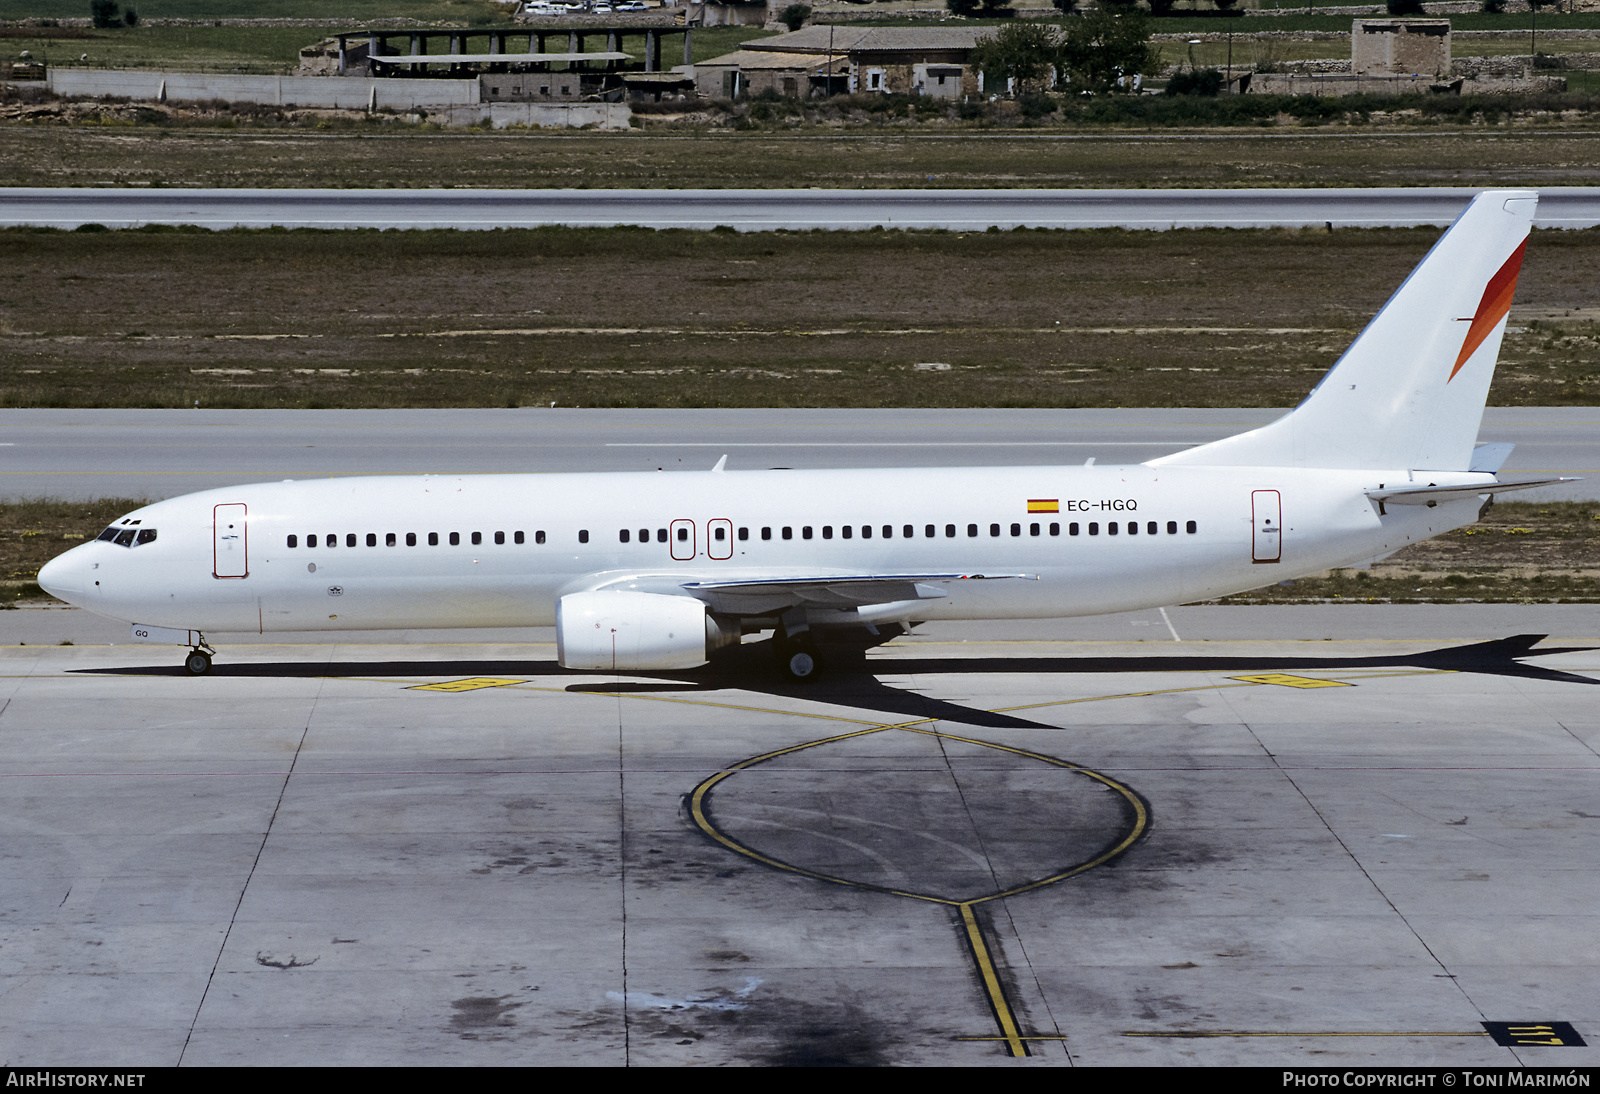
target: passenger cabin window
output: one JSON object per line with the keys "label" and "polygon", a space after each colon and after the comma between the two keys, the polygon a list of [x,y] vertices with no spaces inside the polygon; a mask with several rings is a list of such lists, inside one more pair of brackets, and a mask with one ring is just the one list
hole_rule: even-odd
{"label": "passenger cabin window", "polygon": [[358,545],[358,539],[357,534],[351,533],[346,535],[346,547],[353,548]]}
{"label": "passenger cabin window", "polygon": [[[298,535],[287,535],[287,548],[294,549],[298,547]],[[101,539],[114,538],[114,529],[109,529],[99,537]]]}
{"label": "passenger cabin window", "polygon": [[366,545],[369,547],[373,547],[377,546],[377,535],[374,533],[368,533],[366,536]]}
{"label": "passenger cabin window", "polygon": [[1192,520],[1186,523],[1186,532],[1189,534],[1193,534],[1197,532],[1197,523]]}
{"label": "passenger cabin window", "polygon": [[496,531],[494,534],[494,542],[498,545],[504,545],[506,537],[504,531]]}
{"label": "passenger cabin window", "polygon": [[471,544],[475,546],[482,544],[482,532],[471,532]]}
{"label": "passenger cabin window", "polygon": [[630,536],[631,534],[629,529],[621,529],[619,532],[619,542],[626,544],[630,542]]}
{"label": "passenger cabin window", "polygon": [[417,537],[416,533],[406,533],[406,545],[409,547],[415,547],[417,544]]}
{"label": "passenger cabin window", "polygon": [[589,533],[587,529],[578,531],[578,542],[581,544],[587,544],[589,541]]}
{"label": "passenger cabin window", "polygon": [[309,548],[315,548],[317,545],[317,536],[314,534],[309,534],[306,538],[306,546]]}
{"label": "passenger cabin window", "polygon": [[385,543],[387,547],[393,547],[397,546],[397,534],[392,532],[386,534]]}
{"label": "passenger cabin window", "polygon": [[435,532],[430,532],[428,535],[428,546],[435,546],[439,545],[439,533]]}
{"label": "passenger cabin window", "polygon": [[525,542],[524,532],[519,530],[515,532],[513,537],[514,543],[520,545]]}
{"label": "passenger cabin window", "polygon": [[460,543],[460,532],[450,532],[448,539],[449,545],[454,546],[458,546]]}
{"label": "passenger cabin window", "polygon": [[536,544],[544,544],[546,541],[546,533],[542,530],[540,530],[535,532],[535,540]]}

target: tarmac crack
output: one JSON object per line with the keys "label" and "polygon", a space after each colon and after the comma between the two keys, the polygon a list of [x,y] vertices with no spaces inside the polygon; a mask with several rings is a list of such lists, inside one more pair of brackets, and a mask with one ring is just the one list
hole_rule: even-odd
{"label": "tarmac crack", "polygon": [[181,1067],[227,946],[244,899],[261,859],[286,796],[287,789],[308,736],[320,694],[326,682],[326,677],[319,680],[317,692],[312,698],[301,734],[282,782],[272,811],[233,910],[186,1034],[175,1065]]}

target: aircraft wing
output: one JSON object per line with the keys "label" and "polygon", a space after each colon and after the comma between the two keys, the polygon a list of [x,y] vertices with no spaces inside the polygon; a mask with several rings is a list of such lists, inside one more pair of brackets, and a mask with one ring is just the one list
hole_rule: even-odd
{"label": "aircraft wing", "polygon": [[1427,485],[1419,486],[1411,485],[1366,490],[1367,497],[1384,504],[1432,505],[1441,502],[1488,494],[1494,494],[1577,481],[1567,477],[1520,480],[1501,480],[1477,484],[1446,486]]}
{"label": "aircraft wing", "polygon": [[1039,580],[1036,574],[920,573],[916,574],[872,574],[833,576],[807,576],[719,581],[695,581],[681,583],[681,589],[723,611],[758,613],[789,607],[849,608],[900,601],[935,599],[948,595],[942,584],[955,581],[1018,580]]}

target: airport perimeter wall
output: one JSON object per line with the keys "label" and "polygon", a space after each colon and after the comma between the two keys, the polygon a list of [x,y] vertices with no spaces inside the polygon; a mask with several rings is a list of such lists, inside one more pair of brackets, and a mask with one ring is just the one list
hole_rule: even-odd
{"label": "airport perimeter wall", "polygon": [[410,110],[477,104],[479,99],[478,80],[243,75],[75,68],[52,68],[47,75],[48,90],[62,96],[110,97],[173,102],[217,100],[303,108]]}
{"label": "airport perimeter wall", "polygon": [[479,80],[239,75],[152,71],[61,68],[48,71],[47,86],[52,93],[70,97],[112,97],[174,103],[216,101],[300,108],[426,112],[426,121],[447,126],[530,127],[628,129],[632,110],[621,103],[551,103],[481,102]]}
{"label": "airport perimeter wall", "polygon": [[496,129],[518,126],[554,128],[591,128],[607,130],[627,130],[633,113],[628,105],[620,103],[526,103],[496,102],[470,106],[449,106],[430,111],[427,118],[429,122],[455,127],[483,125]]}

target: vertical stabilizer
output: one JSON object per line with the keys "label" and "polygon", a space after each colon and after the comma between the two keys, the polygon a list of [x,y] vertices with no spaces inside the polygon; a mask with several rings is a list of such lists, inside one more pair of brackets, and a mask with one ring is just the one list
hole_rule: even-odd
{"label": "vertical stabilizer", "polygon": [[1468,470],[1538,198],[1535,191],[1487,191],[1477,196],[1306,399],[1289,414],[1259,429],[1151,461],[1152,465],[1273,466],[1364,469]]}

